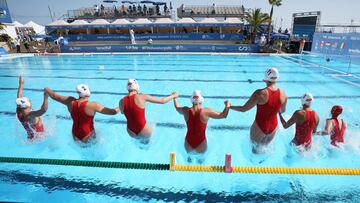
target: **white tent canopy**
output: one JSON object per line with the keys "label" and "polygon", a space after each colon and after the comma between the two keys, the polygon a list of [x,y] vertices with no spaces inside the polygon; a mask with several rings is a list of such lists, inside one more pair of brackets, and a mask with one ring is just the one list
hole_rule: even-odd
{"label": "white tent canopy", "polygon": [[53,22],[47,25],[50,26],[57,26],[68,25],[70,24],[63,20],[58,20]]}
{"label": "white tent canopy", "polygon": [[10,37],[14,39],[18,37],[17,33],[16,32],[15,25],[7,24],[8,25],[4,26],[4,30],[0,32],[3,33],[8,34]]}
{"label": "white tent canopy", "polygon": [[119,24],[124,25],[125,24],[129,24],[131,23],[127,20],[123,19],[117,19],[110,24]]}
{"label": "white tent canopy", "polygon": [[136,20],[132,23],[135,24],[151,24],[153,23],[149,20],[145,18],[140,18]]}
{"label": "white tent canopy", "polygon": [[201,23],[208,23],[206,24],[215,23],[219,23],[219,21],[218,21],[214,18],[205,18],[200,21],[198,22]]}
{"label": "white tent canopy", "polygon": [[180,19],[176,22],[179,23],[190,23],[188,24],[192,23],[196,23],[196,21],[191,18],[184,18]]}
{"label": "white tent canopy", "polygon": [[13,23],[14,27],[22,27],[23,25],[23,24],[17,21],[14,21]]}
{"label": "white tent canopy", "polygon": [[32,27],[34,30],[36,34],[45,34],[45,27],[36,23],[32,21],[30,21],[24,25],[26,26],[24,27]]}
{"label": "white tent canopy", "polygon": [[89,23],[87,21],[83,20],[76,20],[71,23],[68,25],[88,25]]}
{"label": "white tent canopy", "polygon": [[175,22],[169,18],[160,18],[153,23],[158,24],[172,24]]}
{"label": "white tent canopy", "polygon": [[94,25],[103,25],[110,24],[107,20],[101,19],[97,19],[93,21],[89,24]]}
{"label": "white tent canopy", "polygon": [[230,23],[239,24],[243,22],[238,18],[230,17],[232,18],[228,18],[223,22],[226,23]]}

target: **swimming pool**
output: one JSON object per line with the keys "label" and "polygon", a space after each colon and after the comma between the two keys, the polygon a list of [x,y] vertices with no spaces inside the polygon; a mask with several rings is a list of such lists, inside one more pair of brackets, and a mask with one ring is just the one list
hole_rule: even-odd
{"label": "swimming pool", "polygon": [[[277,67],[280,72],[280,80],[278,86],[285,90],[289,98],[286,115],[289,117],[300,105],[300,96],[307,91],[312,92],[315,97],[313,108],[317,111],[321,119],[320,127],[322,127],[332,105],[339,104],[344,106],[343,118],[349,123],[344,150],[332,150],[328,137],[314,137],[312,151],[303,155],[297,155],[289,145],[294,133],[294,127],[287,130],[281,128],[273,141],[268,154],[262,155],[252,155],[249,140],[249,129],[255,116],[255,109],[245,113],[230,111],[228,118],[224,120],[209,120],[207,133],[208,150],[204,165],[224,165],[224,154],[228,152],[232,154],[232,164],[236,166],[313,167],[327,167],[360,168],[359,118],[360,98],[358,79],[341,73],[344,64],[333,59],[328,66],[317,63],[319,57],[307,56],[243,56],[154,54],[112,55],[90,55],[47,57],[28,57],[0,60],[0,106],[2,137],[0,156],[118,161],[157,163],[168,163],[169,153],[173,151],[177,153],[177,163],[186,164],[186,154],[183,146],[186,130],[182,116],[175,111],[172,102],[163,105],[147,104],[146,111],[148,121],[152,122],[155,128],[151,143],[147,149],[140,149],[127,134],[124,116],[120,114],[113,116],[96,115],[97,144],[86,148],[76,145],[71,136],[71,120],[65,107],[51,100],[44,120],[46,128],[50,131],[48,137],[36,144],[26,143],[25,132],[15,116],[15,101],[19,75],[23,75],[25,79],[24,95],[31,99],[35,108],[40,107],[42,100],[42,89],[47,86],[62,94],[75,96],[75,86],[79,83],[87,83],[92,91],[91,99],[113,108],[126,93],[125,85],[128,78],[136,78],[141,86],[141,91],[158,96],[166,95],[177,90],[180,95],[179,102],[183,105],[190,105],[189,97],[194,89],[201,89],[205,98],[205,105],[220,111],[224,106],[223,101],[228,98],[234,104],[243,104],[254,90],[264,86],[262,80],[264,70],[271,65]],[[0,200],[34,202],[46,202],[50,200],[56,202],[143,201],[208,201],[212,202],[235,201],[358,201],[360,197],[359,177],[353,176],[242,174],[154,171],[128,170],[38,165],[0,164]],[[103,65],[105,69],[99,69],[98,65]]]}

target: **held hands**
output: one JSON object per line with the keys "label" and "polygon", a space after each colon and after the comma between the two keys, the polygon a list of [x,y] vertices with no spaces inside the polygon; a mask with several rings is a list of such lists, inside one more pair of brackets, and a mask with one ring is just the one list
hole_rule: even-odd
{"label": "held hands", "polygon": [[120,108],[118,107],[114,109],[116,113],[119,113],[120,112]]}
{"label": "held hands", "polygon": [[226,108],[230,108],[231,104],[229,100],[225,100],[224,103],[226,107]]}
{"label": "held hands", "polygon": [[172,95],[173,99],[177,98],[179,96],[178,92],[172,92],[171,97]]}
{"label": "held hands", "polygon": [[24,84],[24,80],[22,76],[19,76],[19,86],[23,86]]}

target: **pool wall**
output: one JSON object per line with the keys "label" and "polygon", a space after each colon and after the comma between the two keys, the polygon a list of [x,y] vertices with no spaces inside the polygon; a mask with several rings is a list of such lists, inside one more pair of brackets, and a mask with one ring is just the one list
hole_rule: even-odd
{"label": "pool wall", "polygon": [[230,53],[228,52],[235,53],[255,53],[259,52],[259,45],[255,44],[253,45],[243,44],[231,45],[197,44],[154,44],[152,45],[93,45],[71,46],[67,46],[65,45],[61,46],[61,52],[64,53],[89,52],[215,52]]}

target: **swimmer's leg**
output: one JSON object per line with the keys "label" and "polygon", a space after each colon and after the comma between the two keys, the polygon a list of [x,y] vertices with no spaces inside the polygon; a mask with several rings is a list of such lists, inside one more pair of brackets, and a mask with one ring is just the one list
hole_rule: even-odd
{"label": "swimmer's leg", "polygon": [[268,134],[264,134],[255,121],[251,127],[250,132],[250,137],[251,141],[253,144],[252,148],[252,152],[255,154],[261,154],[266,152],[265,148],[270,144],[274,137],[276,133],[277,129],[275,129],[272,133]]}

